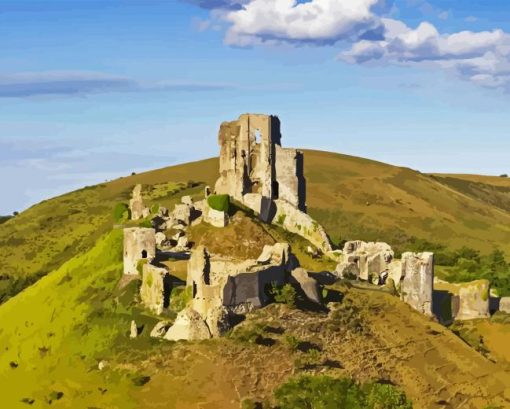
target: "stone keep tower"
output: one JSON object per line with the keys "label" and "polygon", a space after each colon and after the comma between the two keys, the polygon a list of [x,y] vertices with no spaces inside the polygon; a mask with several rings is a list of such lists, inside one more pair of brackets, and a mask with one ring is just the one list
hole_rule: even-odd
{"label": "stone keep tower", "polygon": [[123,255],[124,261],[124,274],[141,275],[137,268],[139,260],[146,259],[150,262],[155,258],[156,252],[155,230],[151,228],[126,228],[124,231],[124,251]]}
{"label": "stone keep tower", "polygon": [[281,199],[286,201],[299,210],[306,211],[306,188],[303,170],[303,153],[293,149],[281,148],[280,120],[275,116],[256,114],[244,114],[236,121],[221,123],[218,140],[220,147],[220,177],[216,183],[215,190],[217,194],[228,194],[237,200],[244,202],[244,196],[248,194],[256,194],[271,200]]}

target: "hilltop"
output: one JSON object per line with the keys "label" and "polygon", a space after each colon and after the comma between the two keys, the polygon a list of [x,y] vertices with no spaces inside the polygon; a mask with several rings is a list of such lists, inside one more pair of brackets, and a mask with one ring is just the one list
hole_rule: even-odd
{"label": "hilltop", "polygon": [[[304,155],[308,213],[325,227],[334,243],[338,244],[355,239],[386,241],[399,252],[409,250],[453,251],[465,246],[487,253],[496,248],[502,249],[506,254],[510,254],[510,180],[505,178],[463,175],[431,175],[366,159],[333,153],[305,150]],[[90,249],[98,238],[112,228],[112,210],[118,202],[126,201],[135,185],[157,186],[149,202],[158,201],[170,206],[177,202],[181,194],[200,195],[206,185],[213,185],[218,173],[218,160],[213,158],[205,160],[161,169],[121,178],[110,182],[88,187],[39,203],[0,225],[0,292],[4,300],[34,282],[72,257]]]}
{"label": "hilltop", "polygon": [[[455,333],[397,299],[385,288],[338,283],[322,286],[322,296],[331,308],[309,308],[298,296],[296,303],[283,300],[247,314],[245,320],[221,338],[198,342],[174,342],[151,338],[148,333],[162,318],[172,323],[185,306],[189,296],[181,283],[186,279],[186,260],[165,261],[178,285],[171,291],[169,308],[161,317],[141,306],[139,284],[123,275],[122,227],[143,226],[146,221],[122,221],[122,214],[136,184],[152,215],[181,203],[182,196],[202,200],[206,186],[213,186],[218,174],[219,160],[214,158],[120,178],[45,201],[0,224],[0,292],[3,302],[0,306],[0,376],[7,391],[2,400],[10,407],[76,406],[77,401],[85,407],[194,407],[200,402],[201,407],[248,408],[261,407],[247,402],[272,402],[286,382],[300,375],[328,376],[353,380],[368,399],[394,402],[394,408],[409,408],[404,392],[416,408],[504,406],[509,400],[510,368],[501,337],[508,327],[506,314],[498,314],[494,319],[454,325]],[[304,152],[308,213],[325,227],[335,246],[354,239],[386,241],[394,245],[397,254],[405,250],[431,250],[445,256],[467,246],[483,255],[497,248],[509,252],[510,180],[472,175],[432,175],[351,156],[309,150]],[[228,226],[218,230],[204,223],[189,227],[189,239],[218,255],[257,258],[265,246],[287,241],[306,271],[334,271],[336,262],[308,254],[309,241],[278,226],[263,223],[244,208],[234,209]],[[140,336],[130,340],[130,323],[135,322]]]}

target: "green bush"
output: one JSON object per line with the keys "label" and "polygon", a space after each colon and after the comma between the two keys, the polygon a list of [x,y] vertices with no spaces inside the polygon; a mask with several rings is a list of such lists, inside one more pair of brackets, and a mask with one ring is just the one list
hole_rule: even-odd
{"label": "green bush", "polygon": [[209,207],[215,210],[224,212],[229,213],[230,209],[230,199],[229,195],[210,195],[207,200]]}
{"label": "green bush", "polygon": [[117,203],[114,208],[113,212],[114,222],[119,223],[129,218],[129,208],[127,204],[123,203]]}
{"label": "green bush", "polygon": [[151,220],[147,219],[144,219],[139,223],[139,227],[148,228],[153,228],[153,226]]}
{"label": "green bush", "polygon": [[176,287],[172,289],[170,296],[170,309],[176,312],[179,312],[183,310],[192,298],[192,287],[190,286],[184,287]]}
{"label": "green bush", "polygon": [[475,250],[464,247],[455,253],[455,262],[447,279],[452,282],[467,282],[479,279],[488,279],[494,289],[495,288],[500,296],[510,296],[510,264],[506,263],[504,251],[496,249],[488,255],[482,256]]}
{"label": "green bush", "polygon": [[286,304],[292,307],[295,307],[297,295],[297,292],[291,284],[286,284],[282,286],[277,286],[273,284],[270,290],[270,294],[273,298],[275,302],[280,303]]}
{"label": "green bush", "polygon": [[326,376],[303,376],[292,379],[278,388],[275,392],[275,398],[279,409],[383,409],[411,409],[412,405],[401,391],[390,385],[372,383],[359,386],[349,379],[337,379]]}
{"label": "green bush", "polygon": [[154,215],[157,214],[160,208],[160,205],[158,204],[153,204],[150,209],[150,213]]}

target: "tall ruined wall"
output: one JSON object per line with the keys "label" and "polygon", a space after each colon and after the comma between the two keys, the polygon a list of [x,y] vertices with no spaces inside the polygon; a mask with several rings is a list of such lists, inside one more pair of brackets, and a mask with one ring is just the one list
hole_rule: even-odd
{"label": "tall ruined wall", "polygon": [[275,178],[274,162],[275,152],[275,144],[280,144],[280,136],[279,121],[276,117],[266,115],[244,114],[236,121],[223,123],[220,127],[218,139],[220,147],[220,176],[215,187],[216,193],[230,195],[241,202],[246,193],[257,193],[269,198],[274,198],[273,190]]}
{"label": "tall ruined wall", "polygon": [[278,194],[278,198],[288,202],[300,210],[306,211],[306,182],[304,176],[304,160],[302,152],[293,149],[283,148],[276,145],[275,150],[276,163],[275,165]]}
{"label": "tall ruined wall", "polygon": [[165,308],[167,308],[169,304],[169,298],[171,290],[171,278],[169,272],[164,268],[157,267],[151,264],[145,264],[143,267],[142,284],[140,290],[141,299],[144,305],[156,314],[161,314]]}
{"label": "tall ruined wall", "polygon": [[432,316],[432,303],[434,275],[434,257],[433,253],[415,253],[407,252],[402,255],[402,271],[403,279],[401,283],[401,296],[402,300],[410,305],[418,311],[428,316]]}
{"label": "tall ruined wall", "polygon": [[150,261],[155,258],[156,249],[155,230],[151,228],[126,228],[124,231],[124,250],[123,254],[124,262],[124,274],[140,275],[140,273],[137,269],[139,261],[143,259]]}

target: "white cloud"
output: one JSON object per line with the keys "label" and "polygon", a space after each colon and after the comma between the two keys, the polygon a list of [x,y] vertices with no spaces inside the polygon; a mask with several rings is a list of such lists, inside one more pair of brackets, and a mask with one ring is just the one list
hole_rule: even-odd
{"label": "white cloud", "polygon": [[230,45],[243,46],[265,43],[265,42],[330,44],[345,39],[357,39],[363,36],[377,35],[377,31],[381,29],[380,18],[372,12],[373,8],[384,4],[384,0],[314,0],[304,3],[299,3],[295,0],[252,0],[241,9],[227,12],[223,16],[224,20],[231,24],[226,35],[226,43]]}
{"label": "white cloud", "polygon": [[373,61],[388,64],[431,64],[441,68],[453,70],[462,78],[486,87],[510,89],[510,35],[500,30],[479,32],[465,31],[452,34],[440,34],[432,24],[425,22],[420,24],[413,30],[400,21],[389,19],[382,19],[386,29],[384,41],[368,41],[364,40],[357,42],[347,51],[340,54],[339,58],[352,64],[356,63],[361,64]]}
{"label": "white cloud", "polygon": [[[341,47],[350,47],[339,54],[338,59],[354,64],[394,64],[411,66],[424,65],[453,71],[461,78],[480,86],[510,90],[510,35],[499,29],[480,32],[464,31],[448,34],[442,33],[430,22],[422,22],[415,28],[411,28],[402,21],[386,17],[396,5],[390,0],[309,0],[305,2],[297,0],[211,0],[202,2],[212,9],[211,18],[227,24],[225,43],[233,46],[278,45],[333,45],[339,42]],[[408,0],[418,9],[439,19],[447,19],[451,13],[434,7],[427,0]],[[472,16],[466,21],[477,21]]]}

